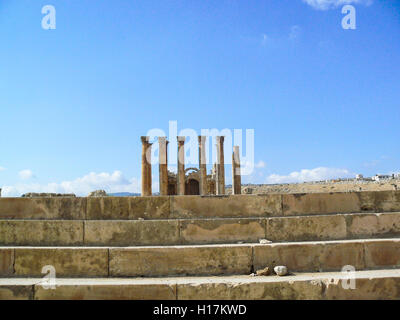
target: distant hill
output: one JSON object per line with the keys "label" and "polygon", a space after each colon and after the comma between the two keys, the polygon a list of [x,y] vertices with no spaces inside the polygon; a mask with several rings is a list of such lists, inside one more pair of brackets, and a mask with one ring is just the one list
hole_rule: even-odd
{"label": "distant hill", "polygon": [[126,192],[123,192],[119,193],[109,193],[108,196],[115,197],[134,197],[142,195],[139,193],[132,193]]}

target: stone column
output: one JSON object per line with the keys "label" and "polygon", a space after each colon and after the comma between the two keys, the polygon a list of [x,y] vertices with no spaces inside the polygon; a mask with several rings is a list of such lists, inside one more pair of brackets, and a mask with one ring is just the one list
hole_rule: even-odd
{"label": "stone column", "polygon": [[216,194],[219,195],[224,195],[225,193],[225,173],[224,152],[224,137],[222,136],[218,136],[216,137],[217,157],[217,167]]}
{"label": "stone column", "polygon": [[206,195],[207,193],[207,172],[206,151],[206,136],[200,136],[198,137],[199,145],[199,159],[200,179],[200,195]]}
{"label": "stone column", "polygon": [[168,146],[168,142],[166,137],[160,137],[158,138],[159,144],[159,176],[160,196],[164,196],[168,195],[168,150],[167,152]]}
{"label": "stone column", "polygon": [[241,178],[240,159],[239,146],[234,146],[233,150],[232,159],[232,193],[236,195],[241,193]]}
{"label": "stone column", "polygon": [[151,164],[151,143],[149,143],[149,137],[141,137],[142,145],[142,196],[151,196],[152,194],[152,184],[151,169],[152,171]]}
{"label": "stone column", "polygon": [[178,160],[177,187],[177,195],[185,195],[185,152],[184,147],[185,141],[185,137],[177,137],[178,145]]}

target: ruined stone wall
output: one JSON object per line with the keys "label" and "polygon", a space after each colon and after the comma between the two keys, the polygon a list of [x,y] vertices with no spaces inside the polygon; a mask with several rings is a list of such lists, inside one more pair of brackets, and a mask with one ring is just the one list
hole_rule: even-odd
{"label": "ruined stone wall", "polygon": [[0,198],[0,217],[10,219],[34,218],[39,219],[70,219],[95,220],[128,219],[132,220],[141,219],[173,219],[199,217],[207,218],[222,217],[237,217],[241,216],[258,217],[266,217],[300,215],[350,213],[373,212],[377,213],[384,212],[393,212],[400,211],[400,191],[385,191],[379,192],[324,193],[302,194],[237,195],[223,196],[185,196],[121,197],[75,198]]}

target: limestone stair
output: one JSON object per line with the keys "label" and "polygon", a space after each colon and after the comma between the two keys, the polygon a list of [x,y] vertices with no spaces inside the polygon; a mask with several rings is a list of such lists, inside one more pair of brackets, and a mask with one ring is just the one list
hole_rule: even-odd
{"label": "limestone stair", "polygon": [[[272,299],[399,298],[400,264],[400,192],[375,192],[316,194],[204,197],[82,198],[0,199],[0,299],[16,298],[37,299],[226,299]],[[355,266],[359,290],[343,290],[336,282],[344,265]],[[293,274],[287,277],[250,277],[255,270],[285,264]],[[41,286],[42,268],[48,265],[55,266],[58,286],[56,290],[46,290]],[[260,244],[259,239],[269,239],[272,243]]]}
{"label": "limestone stair", "polygon": [[399,299],[400,270],[387,270],[357,271],[355,275],[356,289],[346,289],[342,284],[342,274],[338,272],[316,273],[298,273],[282,278],[270,276],[254,278],[247,276],[191,277],[169,278],[151,278],[141,279],[137,278],[123,279],[106,278],[74,279],[58,279],[56,290],[46,289],[41,279],[0,279],[0,299],[39,300],[303,300],[322,300],[379,299]]}
{"label": "limestone stair", "polygon": [[257,243],[261,239],[267,239],[274,242],[336,240],[380,238],[390,238],[400,236],[400,213],[365,213],[321,215],[262,218],[257,217],[247,218],[224,218],[133,220],[34,220],[7,219],[0,220],[0,246],[137,246],[184,245],[215,244],[248,243]]}

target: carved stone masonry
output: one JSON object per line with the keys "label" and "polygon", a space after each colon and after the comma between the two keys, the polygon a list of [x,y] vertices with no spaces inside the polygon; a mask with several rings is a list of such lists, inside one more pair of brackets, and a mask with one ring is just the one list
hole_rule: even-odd
{"label": "carved stone masonry", "polygon": [[168,195],[168,146],[168,142],[166,137],[160,137],[158,138],[159,146],[159,177],[160,195],[164,196]]}
{"label": "carved stone masonry", "polygon": [[240,159],[239,146],[234,146],[233,150],[232,159],[232,193],[236,195],[237,194],[241,194],[241,178]]}
{"label": "carved stone masonry", "polygon": [[[214,165],[211,174],[207,176],[207,157],[206,146],[207,136],[198,136],[199,147],[199,169],[195,168],[189,168],[185,169],[185,147],[186,137],[182,136],[177,136],[178,148],[178,167],[177,174],[168,171],[168,142],[167,137],[158,137],[159,149],[159,183],[161,196],[176,195],[225,195],[225,174],[224,151],[224,136],[216,136],[217,161]],[[141,137],[142,145],[142,196],[152,196],[152,167],[151,163],[152,145],[148,136]],[[241,194],[241,181],[239,151],[239,147],[234,147],[232,159],[233,177],[233,194]]]}
{"label": "carved stone masonry", "polygon": [[216,178],[216,194],[219,195],[225,195],[225,177],[224,150],[224,137],[222,136],[218,136],[216,137],[217,157],[217,163],[216,167],[217,171]]}
{"label": "carved stone masonry", "polygon": [[151,155],[151,148],[152,144],[150,143],[149,142],[149,137],[147,137],[143,136],[142,138],[141,136],[142,146],[142,196],[151,196],[152,194],[152,180]]}
{"label": "carved stone masonry", "polygon": [[206,157],[206,136],[200,136],[198,137],[199,147],[199,159],[200,179],[200,195],[206,195],[208,191],[207,184],[207,169],[206,162],[207,164]]}
{"label": "carved stone masonry", "polygon": [[178,147],[178,173],[177,190],[177,194],[180,195],[185,195],[185,151],[184,147],[185,143],[185,137],[179,136],[181,137],[177,137]]}

